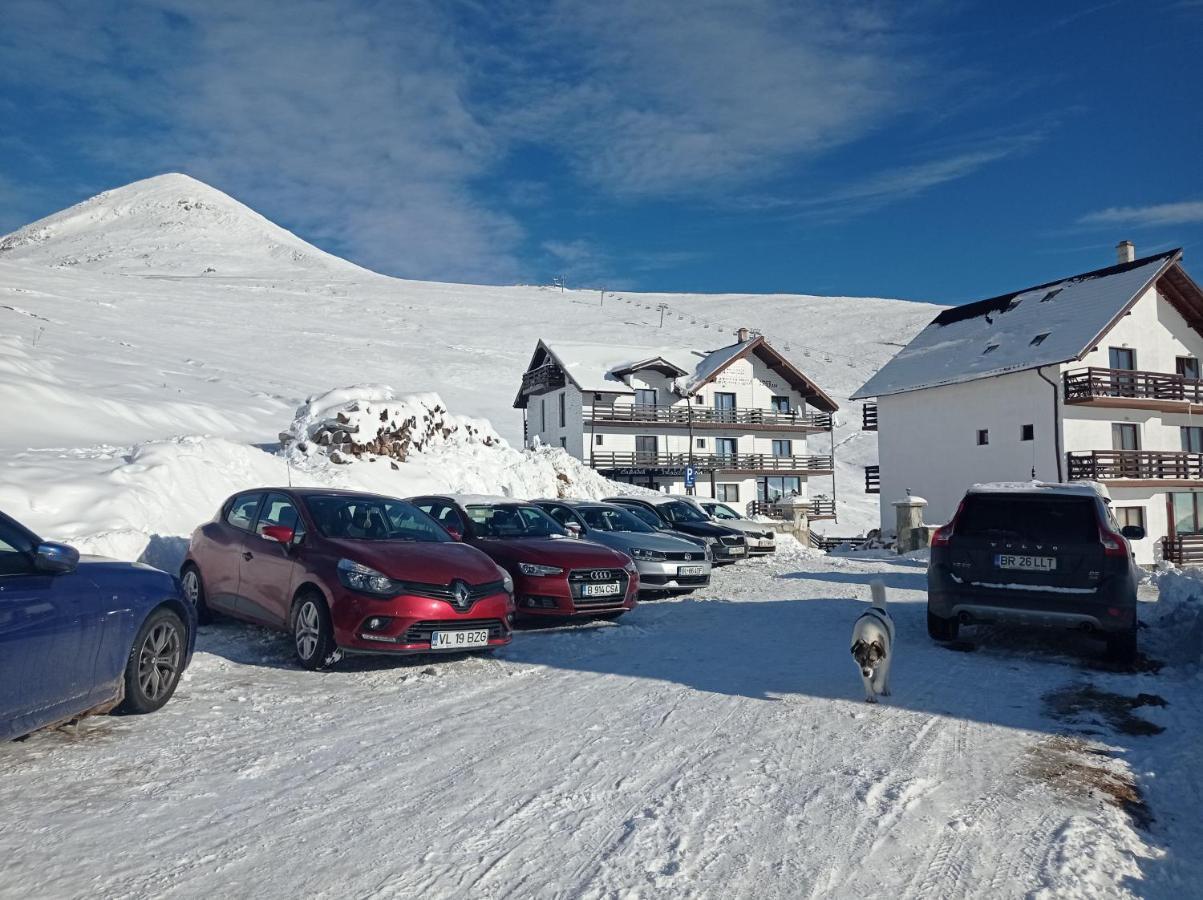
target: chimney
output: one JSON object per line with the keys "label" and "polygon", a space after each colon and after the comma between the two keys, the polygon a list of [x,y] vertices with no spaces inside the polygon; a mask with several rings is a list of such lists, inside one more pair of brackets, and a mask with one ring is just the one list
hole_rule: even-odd
{"label": "chimney", "polygon": [[749,339],[749,329],[745,327],[738,328],[737,339],[739,343],[747,342]]}
{"label": "chimney", "polygon": [[1117,263],[1122,264],[1134,261],[1135,257],[1135,250],[1134,245],[1131,241],[1125,240],[1117,244]]}

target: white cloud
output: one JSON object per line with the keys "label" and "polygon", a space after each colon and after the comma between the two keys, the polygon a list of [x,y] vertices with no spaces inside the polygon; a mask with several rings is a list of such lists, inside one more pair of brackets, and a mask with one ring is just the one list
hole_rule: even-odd
{"label": "white cloud", "polygon": [[511,87],[505,125],[515,134],[533,135],[564,150],[584,177],[618,195],[661,195],[684,191],[709,191],[774,175],[790,163],[855,140],[924,99],[919,89],[921,69],[890,22],[859,8],[848,11],[817,2],[781,4],[760,0],[742,3],[702,2],[687,5],[624,0],[601,4],[587,0],[559,0],[542,15],[526,17],[522,31],[537,62],[557,56],[560,65],[533,65],[516,71],[501,64]]}
{"label": "white cloud", "polygon": [[1137,227],[1170,226],[1203,223],[1203,201],[1185,201],[1180,202],[1142,206],[1113,207],[1086,214],[1078,220],[1078,224],[1090,226],[1102,226],[1125,225]]}

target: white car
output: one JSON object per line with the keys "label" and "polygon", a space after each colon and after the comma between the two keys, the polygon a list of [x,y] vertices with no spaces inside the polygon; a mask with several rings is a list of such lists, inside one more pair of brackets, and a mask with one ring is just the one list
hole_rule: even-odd
{"label": "white car", "polygon": [[707,499],[689,498],[708,515],[722,525],[745,533],[749,554],[763,554],[775,552],[775,533],[771,526],[764,523],[751,520],[739,514],[735,509],[724,503]]}

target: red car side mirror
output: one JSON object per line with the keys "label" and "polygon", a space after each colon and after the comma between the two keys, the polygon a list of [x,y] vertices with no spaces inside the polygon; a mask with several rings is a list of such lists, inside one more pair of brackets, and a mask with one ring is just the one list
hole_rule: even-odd
{"label": "red car side mirror", "polygon": [[262,532],[263,537],[287,546],[292,543],[295,535],[294,529],[285,526],[275,525],[268,525],[263,527]]}
{"label": "red car side mirror", "polygon": [[448,534],[454,541],[461,542],[463,541],[463,535],[457,530],[448,526],[445,530],[446,530]]}

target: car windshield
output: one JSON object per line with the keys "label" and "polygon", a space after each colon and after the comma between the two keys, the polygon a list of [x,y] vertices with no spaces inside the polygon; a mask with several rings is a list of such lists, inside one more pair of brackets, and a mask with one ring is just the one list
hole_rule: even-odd
{"label": "car windshield", "polygon": [[671,501],[666,503],[659,504],[659,508],[668,520],[675,523],[681,522],[702,523],[708,521],[707,516],[691,504],[683,501]]}
{"label": "car windshield", "polygon": [[311,496],[305,498],[305,503],[321,534],[329,538],[374,541],[444,542],[451,540],[450,536],[422,511],[405,501],[363,496]]}
{"label": "car windshield", "polygon": [[1027,497],[1008,495],[979,494],[968,497],[963,510],[957,521],[954,534],[960,537],[1021,540],[1035,542],[1093,543],[1098,541],[1098,524],[1095,504],[1091,499],[1083,497]]}
{"label": "car windshield", "polygon": [[658,530],[664,526],[663,522],[656,513],[642,506],[624,506],[623,508],[631,514],[648,525],[653,530]]}
{"label": "car windshield", "polygon": [[483,538],[514,539],[566,536],[566,531],[553,519],[537,506],[521,504],[476,504],[465,507],[476,535]]}
{"label": "car windshield", "polygon": [[606,532],[615,532],[619,531],[643,533],[650,533],[657,530],[629,511],[615,507],[593,506],[579,507],[577,511],[585,521],[590,529]]}
{"label": "car windshield", "polygon": [[738,519],[742,517],[733,509],[721,503],[715,504],[704,504],[704,506],[710,514],[716,518],[723,519]]}

